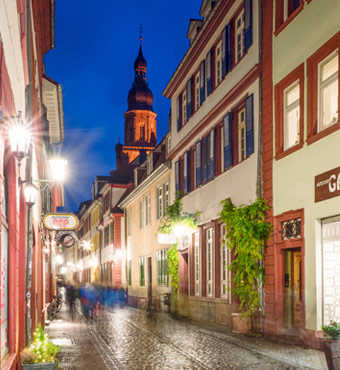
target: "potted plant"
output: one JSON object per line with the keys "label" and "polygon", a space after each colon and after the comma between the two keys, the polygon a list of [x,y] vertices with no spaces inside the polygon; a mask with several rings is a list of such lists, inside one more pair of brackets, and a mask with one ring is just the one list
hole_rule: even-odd
{"label": "potted plant", "polygon": [[56,356],[59,351],[59,347],[50,342],[48,336],[44,331],[40,323],[34,333],[34,339],[30,346],[25,348],[20,355],[21,359],[22,369],[27,369],[31,370],[36,369],[53,370],[58,368],[58,364]]}
{"label": "potted plant", "polygon": [[329,370],[333,370],[340,369],[340,324],[333,320],[331,320],[329,324],[321,327],[325,338],[323,343],[327,364]]}
{"label": "potted plant", "polygon": [[233,292],[239,299],[239,306],[240,312],[232,313],[233,332],[240,333],[245,333],[251,330],[250,316],[256,314],[260,307],[260,290],[265,278],[263,265],[261,262],[263,259],[265,242],[269,237],[273,226],[265,220],[265,214],[269,207],[263,199],[258,198],[253,204],[247,205],[235,206],[229,197],[222,201],[222,209],[220,213],[220,219],[226,224],[226,233],[224,243],[229,249],[233,251],[233,259],[229,267],[233,274]]}

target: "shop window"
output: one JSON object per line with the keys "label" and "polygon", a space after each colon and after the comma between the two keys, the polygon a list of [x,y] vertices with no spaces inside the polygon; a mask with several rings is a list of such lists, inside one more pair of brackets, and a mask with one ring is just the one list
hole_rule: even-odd
{"label": "shop window", "polygon": [[220,246],[221,256],[220,261],[221,267],[220,265],[221,277],[221,297],[231,300],[231,273],[229,270],[231,259],[231,252],[225,243],[226,227],[223,223],[220,227],[220,233],[221,237],[220,242]]}

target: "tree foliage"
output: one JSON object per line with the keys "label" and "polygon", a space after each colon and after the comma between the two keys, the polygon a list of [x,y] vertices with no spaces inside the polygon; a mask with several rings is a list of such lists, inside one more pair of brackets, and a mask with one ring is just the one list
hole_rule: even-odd
{"label": "tree foliage", "polygon": [[173,288],[174,298],[176,301],[179,284],[179,259],[177,247],[177,244],[174,244],[168,251],[168,273],[171,277],[171,287]]}
{"label": "tree foliage", "polygon": [[222,201],[222,209],[220,213],[221,220],[226,224],[226,233],[225,244],[229,249],[234,251],[234,258],[229,268],[234,273],[232,281],[234,284],[233,291],[238,297],[240,301],[240,308],[243,312],[243,315],[246,316],[257,311],[260,306],[260,284],[263,284],[265,279],[264,268],[259,261],[263,260],[265,240],[269,238],[272,228],[271,222],[265,222],[265,214],[270,208],[264,200],[259,198],[251,205],[234,206],[230,198],[228,198]]}

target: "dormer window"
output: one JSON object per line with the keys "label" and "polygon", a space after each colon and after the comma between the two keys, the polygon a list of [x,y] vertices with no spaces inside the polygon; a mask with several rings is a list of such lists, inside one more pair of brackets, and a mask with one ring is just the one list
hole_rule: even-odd
{"label": "dormer window", "polygon": [[147,160],[147,173],[148,175],[152,172],[153,168],[153,154],[152,152],[148,155]]}

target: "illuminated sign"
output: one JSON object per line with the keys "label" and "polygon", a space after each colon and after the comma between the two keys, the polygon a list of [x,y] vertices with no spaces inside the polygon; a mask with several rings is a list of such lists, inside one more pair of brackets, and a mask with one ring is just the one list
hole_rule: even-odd
{"label": "illuminated sign", "polygon": [[78,219],[75,215],[71,214],[65,214],[59,213],[61,214],[50,214],[46,215],[43,221],[45,226],[49,229],[54,230],[73,230],[77,227],[79,222]]}

